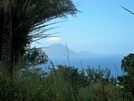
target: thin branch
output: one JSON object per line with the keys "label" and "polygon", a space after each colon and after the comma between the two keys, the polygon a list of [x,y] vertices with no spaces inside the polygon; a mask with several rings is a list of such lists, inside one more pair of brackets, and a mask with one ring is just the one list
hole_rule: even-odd
{"label": "thin branch", "polygon": [[66,45],[67,57],[68,66],[70,66],[70,59],[68,47],[67,43],[66,41]]}
{"label": "thin branch", "polygon": [[41,46],[43,47],[37,47],[39,48],[35,47],[25,50],[27,51],[34,50],[34,48],[39,49],[45,48],[45,49],[49,47]]}
{"label": "thin branch", "polygon": [[130,10],[123,6],[120,7],[122,8],[133,15],[134,15],[134,12],[130,11]]}
{"label": "thin branch", "polygon": [[66,22],[64,21],[57,21],[59,22],[54,22],[49,24],[36,27],[32,28],[30,31],[36,30],[39,29],[46,27],[50,25],[56,24],[62,22]]}
{"label": "thin branch", "polygon": [[[33,42],[38,41],[45,38],[50,37],[58,37],[60,36],[55,36],[45,35],[47,36],[43,36],[37,39],[33,40]],[[56,34],[55,32],[54,34]],[[52,34],[51,33],[51,35],[52,35]]]}
{"label": "thin branch", "polygon": [[[44,32],[55,29],[55,28],[59,28],[60,26],[56,27],[52,27],[47,29],[45,29],[35,34],[31,33],[30,37],[31,36],[39,36],[43,34]],[[50,33],[49,35],[51,35]],[[47,33],[47,35],[48,35],[48,34]]]}

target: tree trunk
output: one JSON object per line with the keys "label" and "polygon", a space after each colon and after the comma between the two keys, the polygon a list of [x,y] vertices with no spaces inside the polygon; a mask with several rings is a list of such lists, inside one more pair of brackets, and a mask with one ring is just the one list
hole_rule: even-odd
{"label": "tree trunk", "polygon": [[13,66],[12,51],[12,11],[11,0],[9,0],[9,4],[8,4],[6,9],[5,7],[4,14],[4,22],[3,37],[2,52],[2,65],[5,70],[7,70],[7,72],[12,73],[13,71]]}

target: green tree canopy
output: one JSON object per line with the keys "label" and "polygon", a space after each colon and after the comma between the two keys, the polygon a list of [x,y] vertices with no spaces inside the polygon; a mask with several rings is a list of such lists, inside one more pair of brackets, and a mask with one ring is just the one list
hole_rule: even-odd
{"label": "green tree canopy", "polygon": [[44,51],[43,52],[41,48],[37,48],[35,47],[31,49],[28,49],[25,53],[22,58],[23,64],[24,62],[24,67],[27,67],[39,65],[46,63],[48,61],[48,57]]}
{"label": "green tree canopy", "polygon": [[126,91],[131,92],[131,93],[134,97],[134,54],[129,54],[128,56],[124,57],[124,59],[122,61],[122,65],[121,65],[123,72],[124,70],[124,75],[119,77],[118,78],[120,82],[125,88]]}

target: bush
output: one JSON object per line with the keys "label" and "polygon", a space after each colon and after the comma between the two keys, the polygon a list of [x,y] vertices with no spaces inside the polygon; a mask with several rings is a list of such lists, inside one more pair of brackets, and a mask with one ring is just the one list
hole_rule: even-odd
{"label": "bush", "polygon": [[96,80],[98,81],[96,82],[88,82],[88,75],[85,73],[73,67],[70,67],[61,65],[56,69],[51,69],[49,73],[44,73],[46,72],[39,70],[41,69],[24,69],[20,71],[15,75],[12,76],[4,74],[5,73],[0,73],[0,100],[3,101],[133,101],[132,97],[122,89],[118,86],[118,87],[113,83],[110,82],[103,79]]}
{"label": "bush", "polygon": [[119,77],[118,78],[120,82],[119,83],[124,86],[125,90],[129,93],[130,92],[133,96],[134,98],[134,54],[129,54],[128,56],[124,57],[124,59],[122,61],[122,70],[124,71],[124,75],[123,75]]}

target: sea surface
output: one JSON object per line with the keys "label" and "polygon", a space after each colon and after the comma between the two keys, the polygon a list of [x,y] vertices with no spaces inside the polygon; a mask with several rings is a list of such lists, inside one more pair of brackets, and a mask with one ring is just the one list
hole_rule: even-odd
{"label": "sea surface", "polygon": [[117,76],[121,75],[122,74],[121,65],[121,60],[122,60],[124,56],[120,55],[116,55],[110,56],[109,55],[107,56],[94,57],[88,58],[78,58],[62,59],[51,59],[52,63],[56,66],[57,65],[62,65],[60,64],[64,65],[68,65],[73,66],[76,68],[81,69],[79,70],[83,69],[87,69],[88,67],[93,68],[100,68],[104,69],[108,68],[111,72],[112,75]]}

